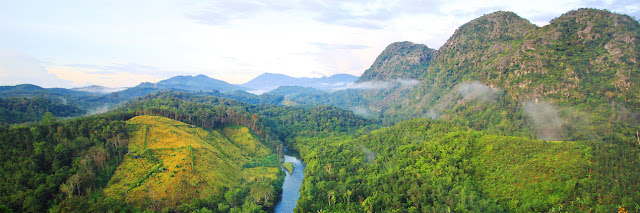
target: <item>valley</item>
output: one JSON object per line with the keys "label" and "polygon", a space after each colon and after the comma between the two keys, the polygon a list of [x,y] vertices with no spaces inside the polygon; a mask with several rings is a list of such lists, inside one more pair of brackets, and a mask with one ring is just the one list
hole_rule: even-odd
{"label": "valley", "polygon": [[512,12],[499,11],[476,18],[459,27],[444,45],[437,50],[408,41],[389,44],[361,76],[340,75],[318,78],[297,78],[268,72],[244,84],[232,84],[203,75],[174,77],[154,83],[147,82],[131,88],[90,87],[73,89],[49,88],[26,84],[0,87],[0,176],[0,211],[37,212],[393,212],[640,212],[640,63],[640,23],[630,16],[597,9],[582,9],[566,12],[541,28]]}

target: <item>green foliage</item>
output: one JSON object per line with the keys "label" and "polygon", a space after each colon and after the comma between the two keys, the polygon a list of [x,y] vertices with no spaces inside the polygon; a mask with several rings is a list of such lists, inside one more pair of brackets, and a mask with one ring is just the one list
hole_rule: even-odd
{"label": "green foliage", "polygon": [[280,158],[278,155],[272,154],[271,155],[267,155],[259,158],[255,158],[251,161],[246,163],[242,165],[244,168],[265,167],[277,167],[279,166]]}
{"label": "green foliage", "polygon": [[293,172],[294,167],[292,162],[286,162],[282,164],[283,169],[284,168],[291,173]]}
{"label": "green foliage", "polygon": [[425,45],[412,43],[407,41],[403,42],[396,42],[388,45],[385,49],[376,59],[370,68],[364,72],[357,82],[374,81],[380,81],[407,78],[412,78],[421,73],[423,68],[429,66],[431,59],[436,52],[436,50],[429,48]]}
{"label": "green foliage", "polygon": [[[210,134],[206,140],[229,143],[207,143],[219,152],[188,145],[184,148],[155,148],[145,129],[143,146],[135,149],[152,171],[137,171],[143,174],[132,182],[137,185],[155,180],[178,179],[188,168],[205,177],[236,177],[214,188],[205,188],[205,179],[189,182],[196,198],[164,210],[184,212],[257,212],[273,210],[283,177],[277,153],[286,145],[297,147],[307,165],[297,212],[611,212],[621,209],[640,212],[640,146],[636,135],[640,111],[639,86],[640,24],[631,17],[594,9],[579,9],[565,14],[543,27],[538,27],[510,12],[495,12],[464,24],[438,51],[408,42],[393,43],[380,55],[359,81],[385,81],[371,89],[346,89],[331,93],[295,87],[278,89],[271,94],[258,96],[244,92],[221,93],[201,84],[187,88],[189,79],[175,78],[183,89],[204,90],[196,92],[163,91],[149,84],[106,95],[97,95],[61,89],[45,89],[31,85],[0,87],[0,97],[21,97],[0,99],[0,121],[2,125],[42,121],[28,126],[0,127],[1,170],[0,209],[31,212],[84,210],[88,212],[162,210],[152,198],[134,209],[120,199],[100,193],[108,182],[126,179],[112,176],[123,159],[129,159],[124,153],[130,127],[124,121],[136,115],[156,115],[187,123],[179,125],[182,130],[205,128]],[[57,122],[54,117],[73,117],[98,106],[131,100],[118,113]],[[164,158],[182,152],[184,162],[170,166]],[[557,131],[553,141],[534,140],[544,131]],[[227,171],[207,164],[202,159],[226,163]],[[380,120],[383,125],[400,124],[377,130],[378,124],[361,116]],[[170,176],[155,172],[158,168],[176,169]],[[415,117],[436,118],[442,121],[407,120]],[[263,176],[255,175],[274,168],[280,172]],[[418,83],[393,80],[398,78],[417,79]],[[57,100],[65,100],[78,106],[59,104]],[[543,120],[535,113],[550,112]],[[274,106],[285,102],[299,107]],[[175,130],[165,135],[187,135]]]}
{"label": "green foliage", "polygon": [[52,116],[63,117],[71,117],[78,116],[84,113],[84,111],[73,105],[68,105],[52,101],[51,99],[35,97],[33,98],[10,98],[4,99],[0,98],[0,124],[16,124],[28,122],[36,122],[42,120],[46,112],[53,113]]}
{"label": "green foliage", "polygon": [[[637,166],[638,149],[631,151],[619,143],[607,144],[585,141],[572,142],[568,141],[548,142],[521,137],[493,135],[472,130],[450,122],[423,120],[413,120],[371,132],[358,138],[344,135],[297,138],[296,145],[307,165],[297,212],[336,211],[363,212],[388,212],[397,210],[431,212],[465,211],[494,212],[567,211],[571,212],[615,210],[617,205],[631,207],[637,206],[637,192],[640,188],[633,177],[640,177],[640,173],[631,167]],[[630,138],[619,138],[621,142]],[[612,157],[619,154],[624,156]]]}
{"label": "green foliage", "polygon": [[115,113],[102,116],[95,116],[61,122],[44,122],[23,127],[9,128],[0,128],[0,152],[1,167],[0,174],[3,180],[0,184],[0,201],[14,211],[42,212],[70,198],[87,195],[97,188],[103,187],[121,161],[126,149],[126,145],[128,136],[126,124],[120,120],[132,115]]}

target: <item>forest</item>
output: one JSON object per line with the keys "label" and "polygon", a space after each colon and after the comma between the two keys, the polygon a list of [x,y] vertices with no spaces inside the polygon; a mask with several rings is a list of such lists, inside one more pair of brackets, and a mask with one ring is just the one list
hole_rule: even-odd
{"label": "forest", "polygon": [[539,27],[511,12],[500,11],[482,16],[461,26],[439,50],[410,42],[391,43],[356,82],[345,88],[330,91],[298,86],[284,86],[260,95],[242,91],[216,90],[209,82],[219,83],[228,88],[236,86],[204,76],[189,77],[179,76],[155,84],[149,83],[107,94],[26,85],[0,86],[0,212],[273,212],[280,199],[285,173],[282,167],[284,148],[296,149],[306,166],[295,212],[640,212],[640,64],[640,23],[628,16],[597,9],[580,9],[563,14],[548,25]]}

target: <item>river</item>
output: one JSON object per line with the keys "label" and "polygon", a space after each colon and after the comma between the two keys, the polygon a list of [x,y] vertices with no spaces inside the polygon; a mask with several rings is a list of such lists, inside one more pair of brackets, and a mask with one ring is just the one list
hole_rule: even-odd
{"label": "river", "polygon": [[275,210],[276,213],[292,213],[297,204],[297,202],[300,196],[300,189],[304,175],[304,170],[306,166],[299,158],[299,154],[293,150],[285,149],[284,162],[292,162],[294,168],[292,174],[285,170],[286,175],[283,184],[282,188],[283,190],[280,202],[276,205]]}

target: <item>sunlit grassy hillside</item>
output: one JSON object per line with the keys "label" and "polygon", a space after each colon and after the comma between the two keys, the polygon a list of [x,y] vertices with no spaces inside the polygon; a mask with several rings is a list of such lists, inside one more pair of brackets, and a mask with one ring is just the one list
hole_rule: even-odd
{"label": "sunlit grassy hillside", "polygon": [[194,198],[205,198],[223,187],[232,187],[240,184],[243,179],[249,182],[266,178],[275,179],[279,168],[259,165],[252,168],[243,167],[246,163],[253,162],[257,159],[270,156],[271,150],[266,147],[251,132],[248,128],[241,126],[232,126],[226,127],[220,131],[209,131],[167,118],[154,116],[139,116],[126,121],[132,126],[128,152],[104,191],[107,196],[121,198],[126,202],[139,206],[148,206],[152,209],[160,209],[170,206],[177,206]]}

